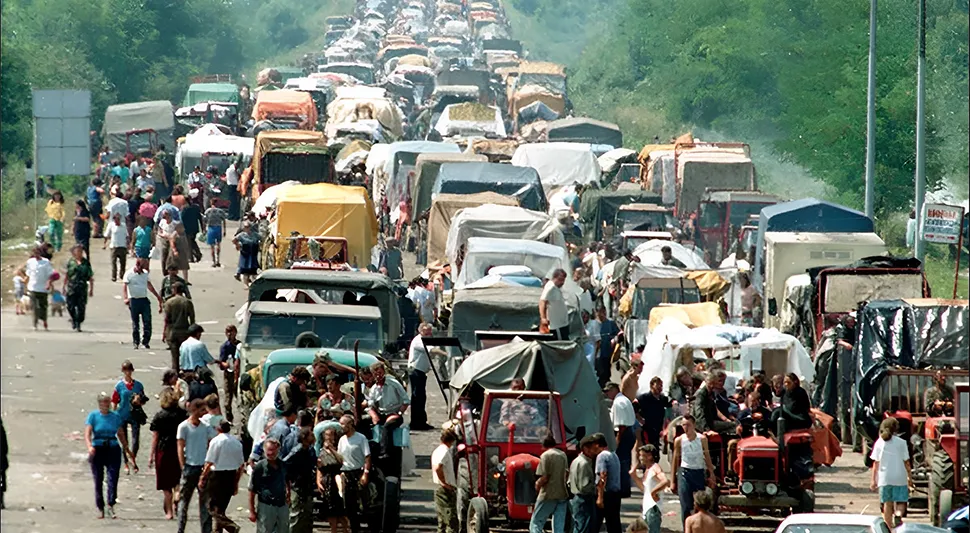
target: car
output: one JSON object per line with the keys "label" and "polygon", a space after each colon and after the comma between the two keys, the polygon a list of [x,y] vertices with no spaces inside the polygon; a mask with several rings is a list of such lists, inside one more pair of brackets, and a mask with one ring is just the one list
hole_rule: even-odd
{"label": "car", "polygon": [[840,513],[806,513],[804,514],[794,514],[786,518],[777,529],[775,533],[891,533],[891,530],[881,516]]}

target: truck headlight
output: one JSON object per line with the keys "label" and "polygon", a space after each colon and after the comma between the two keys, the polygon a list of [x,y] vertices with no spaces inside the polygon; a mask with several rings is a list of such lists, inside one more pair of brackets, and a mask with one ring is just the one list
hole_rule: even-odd
{"label": "truck headlight", "polygon": [[754,486],[750,481],[746,481],[741,484],[740,492],[746,496],[751,494],[754,490]]}
{"label": "truck headlight", "polygon": [[778,488],[776,484],[772,483],[768,483],[765,488],[766,492],[769,496],[773,496],[777,495],[778,491]]}

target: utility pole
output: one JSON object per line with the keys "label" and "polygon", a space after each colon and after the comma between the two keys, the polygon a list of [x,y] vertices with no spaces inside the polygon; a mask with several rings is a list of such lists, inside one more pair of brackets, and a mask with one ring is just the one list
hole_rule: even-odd
{"label": "utility pole", "polygon": [[876,39],[877,17],[877,0],[871,0],[870,7],[869,49],[868,66],[867,111],[865,182],[865,213],[870,219],[874,218],[874,183],[875,161],[875,104],[876,82]]}
{"label": "utility pole", "polygon": [[926,59],[925,55],[926,9],[926,0],[918,0],[919,5],[918,36],[917,91],[916,155],[915,184],[915,206],[917,221],[917,230],[914,242],[914,256],[922,262],[925,256],[925,244],[922,238],[923,226],[923,208],[925,195],[925,81]]}

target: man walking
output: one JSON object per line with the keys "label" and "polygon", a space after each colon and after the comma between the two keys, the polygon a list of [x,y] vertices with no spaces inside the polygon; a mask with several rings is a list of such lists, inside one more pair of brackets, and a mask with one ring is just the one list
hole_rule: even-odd
{"label": "man walking", "polygon": [[620,533],[622,529],[620,517],[620,509],[621,499],[620,495],[621,485],[620,480],[621,472],[620,461],[616,454],[609,450],[607,440],[603,434],[597,432],[594,436],[598,452],[595,464],[595,472],[598,478],[597,483],[597,498],[596,505],[598,509],[597,517],[591,530],[598,532],[603,521],[605,520],[608,533]]}
{"label": "man walking", "polygon": [[360,533],[360,495],[362,488],[368,484],[371,464],[371,455],[368,440],[355,430],[355,418],[350,415],[344,415],[340,420],[340,425],[344,432],[338,443],[338,453],[345,459],[340,469],[345,481],[344,493],[345,509],[351,525],[352,533]]}
{"label": "man walking", "polygon": [[619,386],[615,383],[609,383],[605,390],[606,397],[612,400],[612,404],[610,412],[617,444],[616,453],[620,463],[620,497],[628,497],[631,493],[631,479],[627,473],[632,466],[634,450],[637,445],[639,433],[639,425],[636,418],[634,407],[629,398],[620,392]]}
{"label": "man walking", "polygon": [[540,321],[540,327],[546,327],[549,333],[555,334],[558,340],[568,340],[569,328],[567,307],[561,289],[566,279],[566,272],[562,269],[556,269],[553,273],[551,278],[546,284],[541,294],[539,303]]}
{"label": "man walking", "polygon": [[457,512],[457,491],[455,465],[452,447],[458,439],[456,433],[450,429],[444,429],[441,434],[439,446],[432,452],[431,461],[433,480],[437,487],[434,492],[434,500],[437,519],[437,533],[458,533],[459,523]]}
{"label": "man walking", "polygon": [[196,323],[194,305],[190,299],[185,296],[185,285],[176,282],[172,287],[174,295],[165,302],[163,307],[164,317],[164,327],[163,336],[167,343],[170,351],[172,368],[178,370],[180,366],[180,348],[182,344],[189,336],[189,327]]}
{"label": "man walking", "polygon": [[684,433],[674,441],[674,451],[671,463],[671,489],[679,495],[681,506],[681,522],[686,522],[694,508],[694,494],[698,491],[703,491],[707,484],[704,473],[708,474],[713,481],[715,473],[709,451],[706,437],[696,431],[695,420],[692,415],[688,414],[683,416],[681,423]]}
{"label": "man walking", "polygon": [[290,494],[291,498],[289,506],[289,525],[291,533],[311,533],[313,526],[313,513],[314,491],[316,476],[316,458],[314,448],[315,438],[312,425],[308,427],[301,427],[297,434],[298,443],[283,460],[286,470],[287,480],[291,490]]}
{"label": "man walking", "polygon": [[209,493],[204,490],[201,478],[206,459],[209,442],[215,437],[215,431],[209,426],[201,422],[201,416],[205,411],[204,400],[196,399],[190,402],[188,408],[189,418],[179,424],[177,431],[178,458],[182,468],[177,515],[178,515],[178,533],[184,533],[188,517],[188,510],[193,494],[198,490],[201,526],[202,533],[212,533],[212,522],[209,512]]}
{"label": "man walking", "polygon": [[179,348],[179,359],[177,368],[186,372],[194,372],[201,367],[206,367],[216,362],[209,352],[207,346],[201,341],[201,337],[204,330],[202,326],[193,323],[187,329],[187,336]]}
{"label": "man walking", "polygon": [[[649,391],[637,397],[637,402],[642,423],[645,443],[651,444],[660,450],[660,436],[663,429],[663,424],[667,417],[667,409],[671,408],[672,404],[669,398],[663,394],[663,381],[658,375],[650,379]],[[660,459],[656,456],[655,461]]]}
{"label": "man walking", "polygon": [[592,533],[592,528],[596,514],[597,483],[594,472],[594,463],[598,451],[594,437],[590,435],[583,438],[580,442],[581,453],[574,459],[570,466],[568,482],[571,495],[570,506],[574,527],[574,533]]}
{"label": "man walking", "polygon": [[432,336],[432,326],[424,321],[418,328],[419,335],[414,337],[410,343],[408,360],[409,382],[411,389],[411,411],[410,430],[415,431],[429,430],[434,428],[429,424],[426,410],[427,392],[427,374],[431,369],[431,362],[429,354],[422,341],[422,337]]}
{"label": "man walking", "polygon": [[238,489],[239,480],[244,470],[245,460],[241,441],[236,437],[230,435],[232,427],[230,422],[223,420],[218,424],[218,435],[210,441],[199,485],[200,489],[206,488],[209,495],[209,510],[213,520],[213,529],[218,533],[225,531],[231,533],[237,533],[240,529],[238,525],[225,514],[231,499]]}
{"label": "man walking", "polygon": [[286,478],[285,467],[279,459],[280,442],[274,438],[268,438],[263,443],[263,449],[265,457],[253,466],[249,487],[249,518],[251,522],[256,522],[256,533],[289,533],[289,514],[290,488]]}
{"label": "man walking", "polygon": [[530,523],[530,533],[542,533],[548,520],[552,517],[553,527],[553,533],[565,533],[565,523],[566,519],[568,495],[566,483],[569,466],[568,460],[564,452],[556,447],[556,440],[551,434],[547,434],[542,443],[544,449],[536,473],[538,477],[535,484],[538,493],[537,500]]}
{"label": "man walking", "polygon": [[[151,305],[148,299],[149,292],[155,296],[161,308],[162,299],[149,279],[148,259],[137,258],[131,270],[127,271],[123,277],[123,302],[129,307],[132,324],[132,337],[135,350],[141,345],[148,350],[152,331]],[[139,340],[139,319],[143,328],[143,334]]]}

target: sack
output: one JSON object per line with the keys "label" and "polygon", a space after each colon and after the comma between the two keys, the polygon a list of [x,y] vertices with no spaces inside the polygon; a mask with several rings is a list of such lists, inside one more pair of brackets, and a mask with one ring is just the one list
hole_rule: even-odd
{"label": "sack", "polygon": [[152,247],[149,253],[149,259],[154,260],[160,260],[161,258],[161,250],[156,246],[152,246]]}

